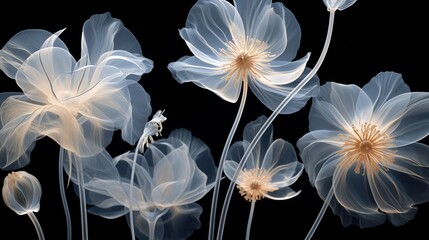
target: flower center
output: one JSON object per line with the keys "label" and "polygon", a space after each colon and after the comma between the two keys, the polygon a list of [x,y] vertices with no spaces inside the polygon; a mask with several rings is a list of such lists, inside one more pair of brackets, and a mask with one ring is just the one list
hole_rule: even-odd
{"label": "flower center", "polygon": [[390,148],[394,147],[393,138],[378,129],[375,125],[366,122],[359,127],[353,125],[349,134],[341,134],[340,136],[344,141],[342,148],[337,153],[343,156],[339,164],[339,167],[349,168],[355,164],[354,173],[359,174],[362,166],[364,171],[362,174],[368,173],[373,174],[378,172],[380,168],[385,167],[390,163],[394,161],[395,154],[396,152]]}
{"label": "flower center", "polygon": [[269,192],[279,189],[271,183],[272,177],[271,173],[267,170],[258,168],[253,169],[247,170],[245,169],[241,171],[237,179],[238,184],[237,185],[239,192],[246,200],[250,201],[254,201],[259,200],[265,196]]}
{"label": "flower center", "polygon": [[231,41],[227,43],[227,49],[220,49],[220,55],[229,63],[224,64],[222,68],[226,71],[225,80],[234,80],[237,82],[242,81],[246,81],[248,76],[256,79],[260,79],[271,70],[270,69],[268,64],[274,56],[267,51],[268,46],[265,42],[255,39],[247,37],[245,41],[233,42]]}

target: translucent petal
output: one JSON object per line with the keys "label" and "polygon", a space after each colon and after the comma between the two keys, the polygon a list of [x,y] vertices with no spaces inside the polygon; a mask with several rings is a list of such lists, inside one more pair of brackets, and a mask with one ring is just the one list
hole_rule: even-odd
{"label": "translucent petal", "polygon": [[189,238],[193,233],[193,232],[201,227],[200,217],[204,209],[197,203],[191,203],[193,204],[183,205],[178,207],[172,208],[164,215],[162,217],[164,224],[164,239],[171,239],[184,240]]}
{"label": "translucent petal", "polygon": [[168,64],[168,68],[171,72],[173,76],[177,81],[181,83],[186,82],[192,82],[198,86],[211,91],[223,99],[230,102],[235,103],[238,99],[239,95],[241,91],[242,83],[234,81],[228,81],[224,79],[224,72],[219,69],[212,66],[202,61],[195,57],[184,57],[175,62]]}
{"label": "translucent petal", "polygon": [[70,77],[66,79],[63,78],[59,79],[58,76],[70,76],[66,74],[71,72],[75,65],[75,61],[68,51],[61,48],[51,47],[53,48],[45,48],[32,54],[22,65],[16,75],[16,81],[27,97],[35,101],[43,103],[54,103],[57,96],[54,87],[57,81],[66,82],[71,81]]}
{"label": "translucent petal", "polygon": [[[278,166],[298,162],[294,147],[288,142],[287,142],[282,139],[276,139],[269,147],[266,151],[263,156],[263,161],[261,164],[261,168],[264,169],[270,170],[275,168]],[[289,177],[291,176],[286,176]]]}
{"label": "translucent petal", "polygon": [[378,202],[375,202],[373,192],[371,192],[372,188],[373,178],[372,180],[370,174],[365,175],[361,174],[356,174],[354,170],[356,166],[354,164],[348,168],[342,167],[338,167],[335,172],[333,178],[333,185],[335,198],[337,199],[344,208],[357,212],[367,213],[376,212],[378,211]]}
{"label": "translucent petal", "polygon": [[288,187],[284,187],[286,188],[281,188],[280,190],[272,191],[274,192],[269,192],[266,194],[264,196],[270,199],[275,200],[287,200],[292,198],[298,195],[302,191],[295,191],[292,189]]}
{"label": "translucent petal", "polygon": [[[267,85],[261,82],[257,81],[249,81],[249,86],[253,93],[265,106],[271,110],[276,109],[279,105],[285,98],[303,78],[304,74],[310,72],[306,70],[297,80],[288,84],[282,85]],[[305,106],[308,100],[312,97],[317,95],[319,91],[318,85],[319,81],[319,77],[314,77],[294,96],[289,102],[280,112],[282,114],[290,114],[298,111]]]}
{"label": "translucent petal", "polygon": [[[244,28],[247,35],[253,37],[257,36],[256,31],[257,33],[259,24],[266,15],[267,11],[272,11],[271,8],[272,1],[270,0],[251,1],[241,0],[234,0],[234,5],[241,18],[244,25]],[[256,38],[263,41],[263,38]]]}
{"label": "translucent petal", "polygon": [[301,41],[301,29],[299,24],[296,18],[292,12],[288,9],[281,2],[277,2],[272,4],[272,6],[276,14],[280,15],[284,22],[286,27],[286,38],[287,36],[286,44],[287,44],[284,52],[280,55],[276,57],[276,60],[281,61],[290,61],[295,58],[299,48]]}
{"label": "translucent petal", "polygon": [[203,0],[198,2],[190,9],[186,23],[186,28],[180,30],[180,35],[185,41],[192,53],[201,60],[219,67],[218,50],[227,48],[227,43],[231,41],[243,41],[245,36],[244,27],[241,18],[235,8],[229,2],[222,0]]}
{"label": "translucent petal", "polygon": [[[252,151],[252,155],[254,156],[254,163],[255,167],[261,167],[262,163],[263,157],[272,143],[273,141],[273,129],[272,125],[269,125],[266,130],[261,136],[259,140],[254,147]],[[247,123],[243,131],[243,141],[250,143],[255,137],[258,132],[267,120],[267,116],[261,115],[255,120]]]}
{"label": "translucent petal", "polygon": [[303,172],[304,166],[303,164],[297,161],[296,162],[292,162],[287,164],[280,165],[276,167],[272,167],[271,171],[272,175],[271,183],[275,185],[277,188],[281,188],[289,186],[296,182]]}
{"label": "translucent petal", "polygon": [[126,76],[131,75],[138,75],[132,80],[136,81],[140,80],[140,75],[150,72],[153,68],[154,64],[152,60],[141,56],[137,56],[134,53],[121,50],[114,50],[116,51],[111,51],[101,55],[97,63],[98,66],[112,66],[120,69],[122,73]]}
{"label": "translucent petal", "polygon": [[391,133],[394,138],[394,144],[397,146],[402,146],[410,144],[420,140],[426,137],[429,133],[429,120],[427,117],[429,113],[429,93],[425,92],[415,92],[411,93],[405,93],[398,96],[390,100],[386,105],[388,106],[397,104],[401,107],[403,102],[409,103],[405,111],[401,112],[400,118],[393,119],[392,121],[398,121],[391,124],[396,127]]}
{"label": "translucent petal", "polygon": [[[306,64],[311,54],[307,54],[307,55],[300,59],[292,62],[286,61],[283,62],[277,61],[272,62],[270,74],[264,77],[260,80],[267,85],[275,85],[275,86],[287,84],[292,82],[298,79],[303,73],[305,69]],[[308,74],[303,74],[306,75]]]}
{"label": "translucent petal", "polygon": [[403,80],[401,74],[393,72],[380,72],[367,83],[362,89],[368,96],[374,104],[374,111],[376,111],[385,103],[392,98],[403,93],[411,92],[408,86]]}
{"label": "translucent petal", "polygon": [[[0,68],[9,78],[15,79],[15,75],[17,71],[30,55],[39,50],[48,38],[52,37],[52,33],[41,29],[27,29],[19,32],[12,37],[3,47],[0,51]],[[55,42],[55,46],[67,49],[64,43],[58,38]]]}
{"label": "translucent petal", "polygon": [[112,18],[110,12],[105,12],[107,13],[93,15],[83,24],[81,57],[89,60],[85,65],[98,64],[100,59],[102,59],[102,55],[113,50],[122,50],[127,51],[138,56],[142,56],[142,51],[139,42],[135,37],[123,24],[119,19]]}

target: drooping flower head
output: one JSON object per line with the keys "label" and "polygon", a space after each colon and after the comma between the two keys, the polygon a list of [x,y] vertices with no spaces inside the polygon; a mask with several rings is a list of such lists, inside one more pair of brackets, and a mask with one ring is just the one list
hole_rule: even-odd
{"label": "drooping flower head", "polygon": [[[234,5],[224,0],[200,0],[190,9],[185,28],[180,30],[180,35],[185,41],[194,56],[186,56],[167,65],[175,79],[181,83],[192,82],[201,87],[212,91],[223,99],[235,103],[238,99],[243,83],[247,83],[252,91],[264,105],[273,110],[308,72],[306,64],[310,54],[294,62],[300,43],[301,31],[295,16],[281,3],[274,3],[270,0],[235,0]],[[300,91],[287,107],[283,109],[281,113],[290,113],[298,111],[303,106],[309,98],[317,93],[318,78],[314,77],[308,85]]]}
{"label": "drooping flower head", "polygon": [[339,10],[341,11],[349,7],[354,4],[357,0],[323,0],[323,1],[326,6],[329,12],[330,11],[334,11]]}
{"label": "drooping flower head", "polygon": [[[298,161],[295,151],[292,145],[283,139],[277,139],[273,142],[273,128],[271,124],[253,150],[236,180],[237,187],[244,198],[249,201],[255,201],[265,197],[275,200],[285,200],[294,197],[300,193],[300,191],[296,192],[289,187],[299,178],[303,170],[303,164]],[[231,147],[226,159],[225,164],[224,171],[227,177],[232,180],[236,171],[239,170],[238,165],[250,143],[266,120],[266,116],[261,116],[257,119],[247,124],[244,130],[242,141],[235,142]]]}
{"label": "drooping flower head", "polygon": [[47,136],[53,139],[63,148],[81,157],[92,156],[102,151],[110,141],[113,130],[121,129],[123,139],[130,143],[134,143],[140,135],[151,111],[149,95],[137,81],[143,74],[151,71],[153,65],[152,61],[142,56],[140,45],[132,33],[117,19],[111,17],[110,13],[94,15],[84,23],[82,35],[81,56],[77,62],[59,37],[63,29],[53,34],[41,29],[31,29],[22,31],[13,36],[0,51],[0,69],[9,77],[15,80],[24,93],[4,93],[0,99],[4,100],[0,108],[0,167],[4,169],[18,168],[28,164],[30,153],[37,139]]}
{"label": "drooping flower head", "polygon": [[[213,158],[208,147],[201,140],[196,138],[187,129],[176,129],[166,138],[159,139],[151,143],[143,154],[138,153],[135,175],[135,179],[132,190],[133,194],[132,204],[130,204],[130,184],[131,171],[134,160],[134,152],[128,152],[116,157],[111,161],[101,160],[105,165],[110,162],[114,164],[115,171],[109,175],[103,174],[93,177],[84,183],[87,191],[88,204],[93,205],[88,212],[110,219],[125,216],[129,219],[129,210],[134,211],[134,219],[136,234],[140,239],[146,239],[149,235],[149,222],[155,223],[155,239],[186,239],[196,229],[200,227],[199,217],[203,208],[196,202],[206,195],[214,185],[216,170]],[[77,182],[76,177],[72,177],[73,182]],[[83,161],[85,165],[88,161]]]}
{"label": "drooping flower head", "polygon": [[40,183],[36,177],[30,174],[25,171],[18,171],[9,173],[4,180],[2,191],[3,200],[8,207],[19,215],[23,215],[32,212],[38,212],[40,208],[40,202],[42,191]]}
{"label": "drooping flower head", "polygon": [[362,227],[376,226],[385,222],[386,216],[394,226],[402,225],[413,218],[417,210],[416,205],[429,200],[429,175],[428,146],[418,142],[429,134],[429,94],[425,92],[411,92],[399,73],[391,72],[381,72],[361,89],[355,85],[344,85],[336,83],[328,83],[321,87],[320,95],[314,98],[309,117],[310,132],[304,135],[297,144],[311,183],[317,190],[320,196],[325,200],[332,186],[333,196],[329,203],[335,214],[339,215],[344,226],[354,224]]}

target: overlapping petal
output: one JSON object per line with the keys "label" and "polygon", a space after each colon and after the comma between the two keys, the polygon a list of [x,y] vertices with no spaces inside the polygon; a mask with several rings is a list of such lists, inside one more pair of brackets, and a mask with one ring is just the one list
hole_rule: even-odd
{"label": "overlapping petal", "polygon": [[411,92],[402,79],[401,75],[394,72],[381,72],[361,89],[354,85],[345,85],[329,83],[321,87],[320,95],[314,98],[310,114],[310,131],[297,141],[297,146],[311,182],[316,188],[322,198],[326,200],[328,193],[332,189],[334,194],[330,204],[335,214],[339,215],[344,226],[355,224],[361,227],[368,227],[380,225],[387,219],[395,226],[401,225],[414,218],[417,210],[416,205],[429,200],[429,195],[426,190],[429,185],[429,169],[427,160],[428,146],[417,142],[429,134],[427,106],[429,94],[424,92]]}

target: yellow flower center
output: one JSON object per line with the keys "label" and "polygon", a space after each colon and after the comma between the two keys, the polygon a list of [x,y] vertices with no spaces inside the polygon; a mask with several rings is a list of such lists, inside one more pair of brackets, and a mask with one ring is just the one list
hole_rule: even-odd
{"label": "yellow flower center", "polygon": [[250,76],[255,79],[261,79],[265,74],[269,74],[270,69],[268,64],[271,60],[273,56],[270,52],[267,51],[268,45],[263,41],[258,40],[250,38],[246,38],[246,40],[241,42],[233,42],[231,41],[227,43],[227,49],[221,49],[220,51],[221,57],[225,58],[229,63],[225,64],[222,68],[226,71],[225,80],[234,80],[238,83],[240,81],[246,81],[248,76]]}
{"label": "yellow flower center", "polygon": [[358,127],[353,125],[349,134],[341,134],[340,137],[344,138],[344,143],[341,149],[337,153],[343,156],[338,167],[349,168],[355,163],[354,173],[359,174],[362,166],[364,170],[363,175],[366,173],[373,174],[377,173],[381,167],[384,167],[394,161],[396,151],[391,150],[390,148],[394,147],[393,138],[378,129],[375,125],[369,123],[365,123]]}
{"label": "yellow flower center", "polygon": [[259,200],[265,196],[269,192],[275,191],[279,189],[271,183],[272,178],[272,174],[267,170],[258,168],[253,169],[247,170],[245,169],[241,171],[237,179],[238,184],[237,187],[239,189],[239,193],[248,201],[254,201]]}

